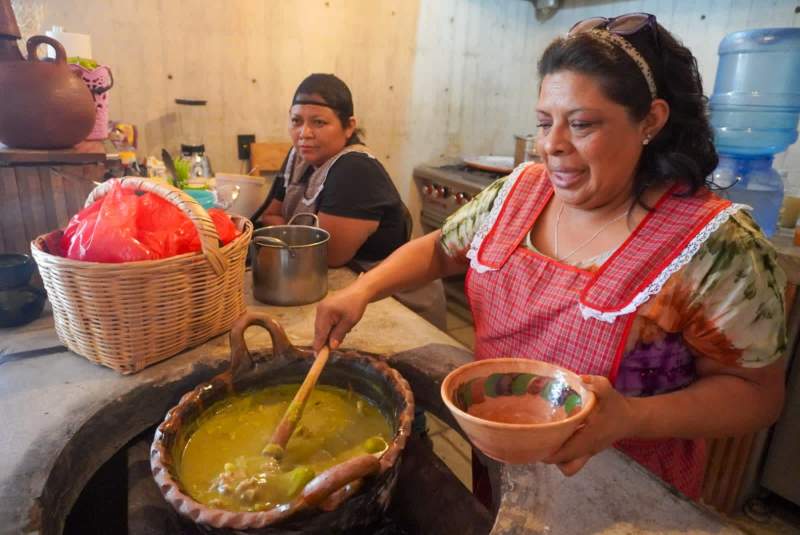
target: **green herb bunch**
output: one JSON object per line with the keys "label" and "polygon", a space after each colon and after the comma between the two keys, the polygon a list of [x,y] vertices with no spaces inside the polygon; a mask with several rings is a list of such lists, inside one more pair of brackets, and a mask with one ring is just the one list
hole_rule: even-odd
{"label": "green herb bunch", "polygon": [[174,161],[175,173],[174,182],[175,180],[175,186],[183,190],[188,184],[190,172],[190,163],[186,160],[180,158]]}

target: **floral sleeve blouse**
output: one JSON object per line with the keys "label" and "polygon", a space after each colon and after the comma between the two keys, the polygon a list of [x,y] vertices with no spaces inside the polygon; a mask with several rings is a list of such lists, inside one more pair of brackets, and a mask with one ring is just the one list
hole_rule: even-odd
{"label": "floral sleeve blouse", "polygon": [[[660,292],[639,307],[618,372],[615,387],[626,395],[641,396],[663,393],[683,387],[695,381],[695,357],[710,358],[726,366],[759,367],[772,363],[782,355],[786,347],[783,294],[786,282],[785,275],[777,264],[774,249],[747,212],[738,211],[715,231],[686,265],[669,279]],[[464,258],[480,225],[491,211],[496,197],[508,177],[495,181],[470,202],[448,218],[442,229],[441,245],[450,256]],[[577,265],[584,269],[597,269],[614,251],[609,252]],[[523,246],[536,250],[528,239]]]}

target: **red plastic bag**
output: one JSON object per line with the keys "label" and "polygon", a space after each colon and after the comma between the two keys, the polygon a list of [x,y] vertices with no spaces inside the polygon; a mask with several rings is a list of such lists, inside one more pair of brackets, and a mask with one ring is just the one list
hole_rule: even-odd
{"label": "red plastic bag", "polygon": [[221,244],[224,245],[238,237],[241,233],[236,227],[229,215],[220,209],[214,208],[208,210],[208,213],[215,225]]}
{"label": "red plastic bag", "polygon": [[117,263],[156,259],[158,257],[152,250],[137,239],[138,233],[136,219],[139,202],[136,193],[129,190],[124,190],[116,184],[103,199],[86,208],[73,217],[65,232],[65,240],[69,238],[69,246],[64,249],[68,258],[87,261]]}
{"label": "red plastic bag", "polygon": [[138,239],[155,251],[159,258],[165,258],[191,252],[200,251],[200,241],[192,221],[179,208],[154,193],[146,193],[140,197],[137,224],[139,232]]}
{"label": "red plastic bag", "polygon": [[95,202],[91,205],[83,209],[74,215],[70,220],[62,235],[60,251],[61,256],[69,257],[68,252],[71,246],[74,236],[80,227],[89,224],[93,227],[96,223],[96,218],[102,204],[101,202]]}
{"label": "red plastic bag", "polygon": [[[82,210],[71,219],[63,235],[60,247],[66,256],[73,259],[102,262],[124,262],[160,259],[201,250],[201,243],[195,227],[190,218],[174,205],[154,193],[139,194],[116,184],[105,197]],[[214,223],[223,246],[241,234],[227,214],[220,209],[210,209],[208,213]]]}

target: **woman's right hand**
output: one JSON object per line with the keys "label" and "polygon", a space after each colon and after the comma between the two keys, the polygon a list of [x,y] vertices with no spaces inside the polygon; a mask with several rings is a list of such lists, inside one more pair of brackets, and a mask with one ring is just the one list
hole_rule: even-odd
{"label": "woman's right hand", "polygon": [[346,335],[362,317],[370,298],[366,293],[359,288],[358,281],[345,288],[328,296],[319,303],[316,310],[315,329],[313,347],[316,352],[327,343],[331,349],[335,349],[339,346]]}

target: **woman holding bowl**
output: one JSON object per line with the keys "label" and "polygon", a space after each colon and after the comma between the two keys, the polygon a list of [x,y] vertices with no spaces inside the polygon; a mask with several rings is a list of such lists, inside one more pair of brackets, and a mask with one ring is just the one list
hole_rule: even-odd
{"label": "woman holding bowl", "polygon": [[513,356],[549,361],[581,374],[597,398],[597,406],[581,428],[546,462],[556,463],[567,476],[578,472],[591,456],[614,445],[692,499],[700,497],[705,459],[704,439],[748,433],[769,426],[780,414],[784,391],[782,355],[786,345],[783,294],[786,279],[776,262],[775,252],[747,212],[710,192],[705,179],[718,164],[695,57],[649,14],[635,13],[610,19],[594,18],[577,23],[566,37],[554,40],[539,60],[538,148],[543,164],[524,164],[492,185],[450,217],[442,229],[404,245],[377,268],[319,304],[316,321],[315,348],[327,342],[336,347],[361,317],[367,304],[406,286],[463,272],[476,326],[475,357],[479,359]]}

